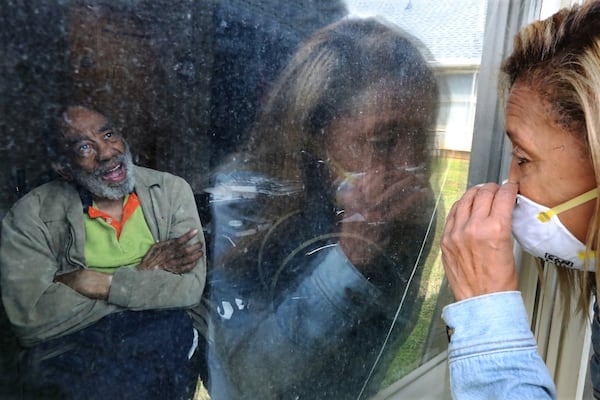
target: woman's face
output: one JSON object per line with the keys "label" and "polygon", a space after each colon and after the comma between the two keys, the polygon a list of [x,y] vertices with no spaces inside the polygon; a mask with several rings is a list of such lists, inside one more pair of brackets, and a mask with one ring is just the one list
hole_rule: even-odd
{"label": "woman's face", "polygon": [[329,127],[326,145],[328,160],[336,195],[336,205],[342,206],[347,215],[360,215],[365,221],[379,223],[383,221],[400,220],[418,222],[429,217],[424,208],[429,191],[426,168],[428,163],[427,139],[433,110],[431,105],[421,101],[409,93],[402,95],[399,91],[379,90],[372,88],[355,97],[355,104],[345,117],[337,119]]}
{"label": "woman's face", "polygon": [[[596,183],[592,162],[585,144],[575,136],[556,124],[554,116],[548,105],[542,101],[536,92],[523,83],[516,83],[511,90],[506,107],[506,130],[513,147],[509,180],[519,184],[519,193],[546,207],[554,207],[579,195],[595,187]],[[595,201],[590,201],[573,209],[561,213],[558,218],[580,241],[585,242],[588,226],[594,211]]]}
{"label": "woman's face", "polygon": [[334,176],[341,170],[352,173],[384,173],[388,171],[406,169],[410,171],[423,166],[426,162],[426,140],[430,126],[431,108],[408,95],[403,99],[399,96],[372,89],[366,91],[355,100],[357,104],[349,115],[338,119],[330,125],[326,146],[329,157],[335,164],[333,170]]}

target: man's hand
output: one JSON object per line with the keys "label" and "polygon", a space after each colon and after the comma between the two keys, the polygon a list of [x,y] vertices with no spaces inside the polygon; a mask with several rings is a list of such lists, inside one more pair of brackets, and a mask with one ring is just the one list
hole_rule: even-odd
{"label": "man's hand", "polygon": [[161,269],[171,273],[180,274],[188,272],[192,270],[203,255],[203,243],[188,244],[189,241],[198,235],[198,230],[194,229],[177,238],[155,243],[150,249],[144,257],[142,261],[137,267],[138,270],[144,270]]}
{"label": "man's hand", "polygon": [[471,297],[503,291],[517,290],[518,285],[511,234],[512,210],[515,204],[518,185],[514,183],[507,183],[499,187],[494,182],[473,187],[466,192],[461,199],[454,204],[448,215],[441,242],[442,260],[448,281],[456,299],[460,301]]}
{"label": "man's hand", "polygon": [[91,270],[84,270],[86,269],[72,272],[55,277],[55,282],[60,282],[70,287],[74,290],[87,297],[95,299],[100,299],[107,300],[112,279],[112,275]]}

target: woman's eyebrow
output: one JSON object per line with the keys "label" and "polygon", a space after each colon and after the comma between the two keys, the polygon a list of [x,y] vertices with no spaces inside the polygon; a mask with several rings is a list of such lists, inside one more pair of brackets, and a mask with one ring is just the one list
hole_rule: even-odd
{"label": "woman's eyebrow", "polygon": [[523,147],[520,140],[519,139],[518,135],[514,135],[511,131],[507,130],[505,130],[505,133],[508,138],[513,145],[513,146],[517,145],[522,148]]}
{"label": "woman's eyebrow", "polygon": [[539,154],[539,150],[536,146],[536,144],[523,140],[523,137],[510,132],[506,130],[506,134],[511,143],[513,151],[518,151],[521,155],[529,157],[534,157]]}

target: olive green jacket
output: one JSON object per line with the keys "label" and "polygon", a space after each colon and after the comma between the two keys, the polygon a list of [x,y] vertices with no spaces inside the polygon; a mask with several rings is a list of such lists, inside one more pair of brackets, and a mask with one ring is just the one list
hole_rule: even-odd
{"label": "olive green jacket", "polygon": [[[113,276],[108,300],[91,299],[80,294],[66,285],[53,281],[56,276],[87,267],[84,251],[85,237],[82,202],[74,185],[64,181],[56,180],[36,188],[17,202],[3,219],[0,249],[0,287],[6,313],[21,344],[28,347],[40,342],[74,332],[92,324],[108,314],[125,310],[188,308],[199,304],[204,287],[206,274],[206,258],[202,258],[193,270],[184,274],[174,274],[162,270],[142,271],[127,266],[117,269]],[[196,240],[203,240],[201,225],[191,189],[183,179],[169,174],[135,166],[136,189],[146,221],[156,241],[161,241],[178,237],[195,227],[200,233]]]}

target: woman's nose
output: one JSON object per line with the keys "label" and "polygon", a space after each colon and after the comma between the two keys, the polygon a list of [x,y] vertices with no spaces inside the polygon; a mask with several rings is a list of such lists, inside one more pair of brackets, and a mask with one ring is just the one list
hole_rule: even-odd
{"label": "woman's nose", "polygon": [[370,156],[370,161],[369,166],[372,170],[375,169],[383,170],[387,167],[390,161],[391,154],[390,147],[385,144],[387,143],[377,143],[377,145],[372,148]]}
{"label": "woman's nose", "polygon": [[520,176],[520,169],[518,164],[514,156],[511,160],[508,179],[511,182],[519,182]]}
{"label": "woman's nose", "polygon": [[369,169],[372,171],[378,172],[378,173],[382,172],[387,169],[388,165],[388,157],[385,153],[381,152],[372,152],[371,157],[369,165]]}

